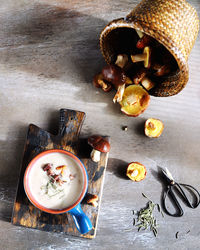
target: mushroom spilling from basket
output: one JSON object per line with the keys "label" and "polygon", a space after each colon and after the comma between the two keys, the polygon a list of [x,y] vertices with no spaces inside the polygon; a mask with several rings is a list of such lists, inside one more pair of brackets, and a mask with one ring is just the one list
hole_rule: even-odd
{"label": "mushroom spilling from basket", "polygon": [[172,72],[177,71],[178,67],[176,60],[174,58],[166,48],[150,36],[141,32],[136,30],[137,38],[133,40],[133,48],[127,53],[117,54],[112,63],[104,67],[101,72],[95,75],[93,79],[93,85],[98,88],[101,88],[104,92],[108,92],[114,88],[117,89],[113,99],[114,103],[119,103],[121,107],[121,111],[128,116],[136,117],[145,111],[149,105],[150,99],[149,91],[155,87],[161,80]]}
{"label": "mushroom spilling from basket", "polygon": [[165,97],[178,94],[187,84],[189,77],[189,73],[188,58],[193,47],[199,31],[199,19],[196,11],[187,1],[179,0],[156,0],[152,1],[148,0],[142,0],[127,16],[115,19],[110,22],[105,26],[100,35],[100,49],[105,60],[108,65],[94,78],[94,85],[106,92],[110,91],[113,86],[116,90],[116,94],[113,99],[114,103],[118,102],[121,106],[122,112],[129,116],[138,116],[149,106],[149,96]]}

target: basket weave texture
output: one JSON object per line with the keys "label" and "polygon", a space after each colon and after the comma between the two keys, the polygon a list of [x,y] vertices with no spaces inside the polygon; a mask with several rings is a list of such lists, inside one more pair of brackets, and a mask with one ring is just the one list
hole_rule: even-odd
{"label": "basket weave texture", "polygon": [[153,37],[167,49],[173,55],[177,62],[179,69],[179,71],[172,75],[163,79],[161,83],[157,84],[155,88],[151,92],[152,95],[157,96],[168,96],[175,95],[183,89],[188,81],[189,76],[188,63],[188,57],[197,37],[199,29],[199,21],[196,10],[188,3],[184,0],[144,0],[137,5],[129,15],[125,18],[114,20],[107,25],[101,33],[100,38],[100,48],[105,59],[108,64],[112,63],[113,52],[110,48],[111,44],[108,44],[107,35],[112,31],[116,29],[125,28],[137,29]]}

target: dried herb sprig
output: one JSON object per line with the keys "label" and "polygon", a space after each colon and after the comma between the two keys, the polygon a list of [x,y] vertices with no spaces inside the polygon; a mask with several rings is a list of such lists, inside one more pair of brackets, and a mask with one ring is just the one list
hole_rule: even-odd
{"label": "dried herb sprig", "polygon": [[145,230],[149,228],[154,234],[155,238],[156,237],[158,233],[157,228],[158,226],[157,221],[154,216],[153,213],[153,212],[156,206],[158,211],[158,212],[162,213],[162,216],[164,216],[162,212],[159,204],[155,203],[151,200],[144,194],[142,193],[143,196],[149,200],[149,201],[146,208],[144,208],[137,212],[137,225],[135,222],[135,217],[132,224],[138,227],[138,231],[142,230],[141,229]]}

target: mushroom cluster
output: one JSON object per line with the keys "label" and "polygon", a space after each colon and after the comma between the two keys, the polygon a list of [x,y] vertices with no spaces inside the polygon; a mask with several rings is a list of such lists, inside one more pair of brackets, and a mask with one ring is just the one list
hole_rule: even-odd
{"label": "mushroom cluster", "polygon": [[149,103],[150,97],[148,92],[165,77],[178,67],[175,60],[168,50],[154,39],[148,35],[136,30],[138,37],[135,46],[133,43],[134,53],[126,54],[118,54],[113,62],[113,64],[105,66],[99,74],[95,75],[93,82],[94,86],[101,89],[105,92],[109,91],[114,87],[117,91],[112,101],[121,105],[121,111],[129,116],[138,116],[148,107]]}

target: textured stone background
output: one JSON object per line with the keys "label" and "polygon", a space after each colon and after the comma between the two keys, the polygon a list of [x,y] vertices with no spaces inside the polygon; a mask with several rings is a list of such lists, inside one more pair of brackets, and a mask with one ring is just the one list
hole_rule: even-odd
{"label": "textured stone background", "polygon": [[[189,59],[190,75],[189,83],[183,91],[176,96],[165,98],[151,98],[151,104],[144,114],[136,118],[130,118],[123,115],[120,111],[119,106],[112,103],[113,92],[106,94],[92,87],[91,80],[94,74],[100,70],[104,62],[99,49],[98,37],[101,30],[112,19],[125,16],[137,4],[137,0],[68,1],[44,0],[37,1],[19,0],[1,0],[0,19],[0,163],[0,249],[4,250],[25,249],[64,249],[184,249],[199,249],[200,243],[200,208],[193,210],[184,206],[185,213],[182,218],[174,218],[166,215],[164,219],[158,214],[159,226],[158,238],[153,237],[152,232],[146,231],[138,233],[136,229],[132,227],[132,209],[136,210],[145,206],[146,200],[141,196],[142,191],[156,202],[160,202],[162,189],[162,184],[157,177],[157,166],[168,167],[176,178],[183,183],[193,184],[196,188],[200,189],[199,175],[200,161],[200,86],[199,82],[200,76],[199,66],[200,42],[199,35]],[[112,147],[106,175],[96,239],[91,240],[70,237],[62,234],[49,233],[13,226],[10,222],[28,123],[33,123],[50,132],[56,132],[59,108],[70,108],[86,112],[86,119],[80,135],[85,136],[97,133],[111,135]],[[139,161],[147,167],[148,174],[145,180],[139,183],[133,183],[125,179],[121,174],[127,163],[132,161]],[[165,125],[164,133],[160,138],[152,140],[144,136],[142,130],[145,119],[155,117],[161,119]],[[190,0],[189,2],[196,7],[200,16],[200,0]],[[120,128],[124,125],[128,126],[127,133]],[[178,230],[181,236],[177,239],[175,235]],[[191,233],[185,234],[189,229]]]}

